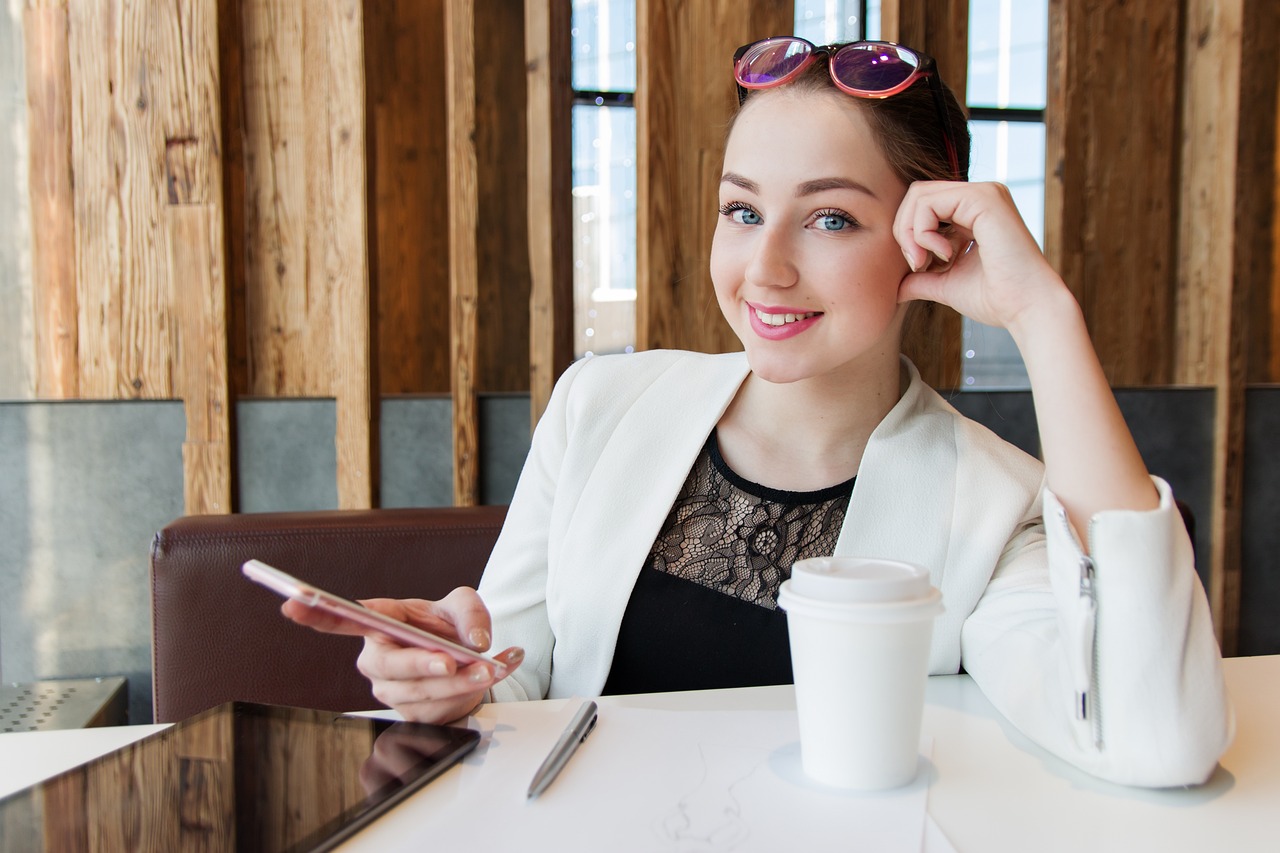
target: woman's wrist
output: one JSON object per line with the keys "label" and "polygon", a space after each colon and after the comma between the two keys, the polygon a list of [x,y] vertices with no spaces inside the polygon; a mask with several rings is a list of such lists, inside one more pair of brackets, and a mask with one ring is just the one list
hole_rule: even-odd
{"label": "woman's wrist", "polygon": [[1047,288],[1045,293],[1032,304],[1023,309],[1016,318],[1006,326],[1029,370],[1034,362],[1043,357],[1055,359],[1062,358],[1064,346],[1072,348],[1082,342],[1092,349],[1082,310],[1069,289],[1059,279],[1057,287]]}

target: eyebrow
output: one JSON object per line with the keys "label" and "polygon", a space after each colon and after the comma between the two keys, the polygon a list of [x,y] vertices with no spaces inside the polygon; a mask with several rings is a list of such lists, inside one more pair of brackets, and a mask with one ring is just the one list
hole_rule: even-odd
{"label": "eyebrow", "polygon": [[[804,182],[796,188],[796,197],[802,197],[834,189],[846,189],[862,193],[874,199],[878,199],[877,195],[867,186],[851,179],[840,177],[827,177]],[[760,189],[758,184],[750,179],[733,172],[725,172],[721,178],[721,183],[728,183],[739,187],[751,193],[759,194]]]}

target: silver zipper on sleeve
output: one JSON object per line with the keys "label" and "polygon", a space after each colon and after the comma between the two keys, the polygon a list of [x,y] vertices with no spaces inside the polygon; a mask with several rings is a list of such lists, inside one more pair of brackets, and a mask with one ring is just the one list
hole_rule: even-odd
{"label": "silver zipper on sleeve", "polygon": [[[1101,749],[1102,739],[1097,678],[1097,661],[1098,653],[1096,631],[1097,599],[1095,585],[1095,564],[1081,546],[1079,590],[1079,602],[1075,612],[1076,628],[1075,641],[1078,645],[1070,651],[1075,690],[1074,701],[1074,715],[1077,720],[1089,725],[1093,747]],[[1058,514],[1071,540],[1076,540],[1064,509]]]}

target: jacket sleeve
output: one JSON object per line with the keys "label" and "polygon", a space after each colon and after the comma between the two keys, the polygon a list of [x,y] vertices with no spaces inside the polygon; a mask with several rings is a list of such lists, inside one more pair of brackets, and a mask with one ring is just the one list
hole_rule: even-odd
{"label": "jacket sleeve", "polygon": [[530,449],[516,487],[504,525],[484,571],[478,590],[493,619],[493,649],[516,645],[523,647],[527,656],[520,669],[491,689],[495,701],[543,699],[549,691],[554,635],[549,622],[546,597],[557,484],[567,445],[570,386],[586,361],[573,363],[557,382],[546,409],[534,432]]}
{"label": "jacket sleeve", "polygon": [[963,665],[1004,716],[1032,740],[1089,773],[1117,783],[1152,787],[1196,784],[1206,781],[1233,736],[1234,724],[1206,597],[1195,571],[1190,541],[1167,484],[1153,477],[1160,495],[1160,507],[1149,512],[1115,511],[1096,514],[1088,531],[1091,554],[1085,555],[1055,495],[1044,491],[1043,520],[1033,519],[1011,539],[985,592],[961,631]]}

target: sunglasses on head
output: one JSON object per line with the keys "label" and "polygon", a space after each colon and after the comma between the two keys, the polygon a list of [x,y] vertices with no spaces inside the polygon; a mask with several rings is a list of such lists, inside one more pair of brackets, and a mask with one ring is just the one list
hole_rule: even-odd
{"label": "sunglasses on head", "polygon": [[951,130],[944,96],[935,61],[930,57],[897,44],[875,41],[860,41],[837,46],[816,46],[802,37],[782,36],[765,39],[740,47],[734,54],[734,70],[740,105],[745,102],[748,90],[773,88],[793,80],[820,55],[826,54],[832,82],[842,91],[856,97],[874,99],[888,98],[905,90],[923,77],[927,79],[941,126],[944,145],[953,177],[960,179],[958,156]]}

